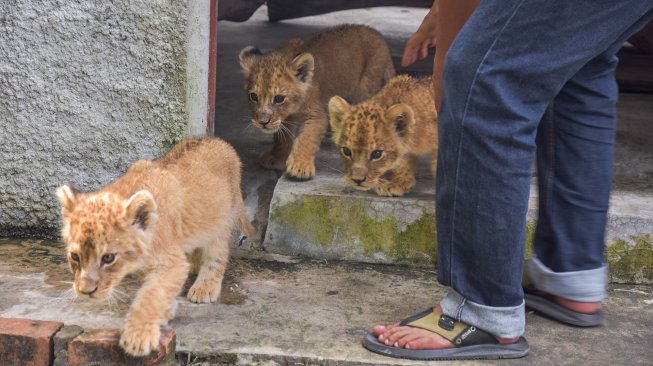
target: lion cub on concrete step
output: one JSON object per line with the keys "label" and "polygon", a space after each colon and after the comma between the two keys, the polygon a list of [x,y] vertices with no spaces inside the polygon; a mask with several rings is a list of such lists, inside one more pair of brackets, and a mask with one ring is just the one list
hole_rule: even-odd
{"label": "lion cub on concrete step", "polygon": [[62,236],[67,248],[69,265],[74,275],[73,288],[78,295],[94,299],[106,299],[127,274],[141,271],[144,275],[144,282],[135,297],[121,331],[120,345],[132,356],[146,355],[158,347],[161,325],[174,316],[175,299],[181,290],[189,271],[189,264],[185,255],[197,249],[201,251],[198,277],[186,296],[189,300],[200,303],[216,301],[220,293],[222,281],[229,256],[229,245],[234,224],[247,235],[254,235],[256,230],[250,222],[245,211],[240,189],[241,163],[235,150],[220,139],[183,140],[163,157],[153,161],[138,161],[119,179],[96,192],[81,194],[66,186],[60,187],[56,193],[62,205],[63,225]]}
{"label": "lion cub on concrete step", "polygon": [[392,79],[380,92],[370,99],[357,105],[351,105],[338,96],[331,98],[328,106],[334,142],[339,149],[345,168],[345,182],[357,190],[373,190],[378,194],[384,196],[400,196],[408,192],[415,184],[415,172],[418,156],[431,156],[431,170],[435,174],[438,141],[437,124],[437,113],[434,106],[434,90],[431,78],[416,79],[405,75],[401,75]]}
{"label": "lion cub on concrete step", "polygon": [[357,25],[344,25],[328,29],[304,40],[297,38],[287,41],[274,51],[265,55],[253,46],[245,47],[240,54],[240,64],[247,79],[245,87],[252,112],[252,124],[264,133],[274,134],[274,144],[271,151],[263,153],[260,159],[261,166],[271,169],[285,170],[289,177],[301,180],[311,179],[315,174],[315,157],[327,128],[326,103],[331,96],[339,95],[353,101],[362,101],[376,93],[395,73],[389,49],[381,34],[369,27]]}

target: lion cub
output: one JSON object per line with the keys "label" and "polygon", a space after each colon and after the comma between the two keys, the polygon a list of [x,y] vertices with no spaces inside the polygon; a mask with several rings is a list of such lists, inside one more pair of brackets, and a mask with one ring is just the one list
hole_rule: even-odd
{"label": "lion cub", "polygon": [[300,180],[311,179],[315,174],[315,157],[327,128],[326,104],[331,96],[339,95],[354,101],[362,101],[376,93],[395,73],[388,45],[380,33],[370,27],[357,25],[344,25],[328,29],[304,40],[297,38],[289,40],[271,53],[264,55],[254,46],[245,47],[240,53],[240,65],[247,78],[245,86],[252,114],[252,124],[264,133],[274,134],[274,144],[271,151],[263,153],[260,159],[261,165],[269,169],[286,170],[287,176]]}
{"label": "lion cub", "polygon": [[240,187],[241,163],[237,154],[231,146],[219,139],[184,140],[158,160],[137,162],[119,179],[96,192],[83,194],[63,185],[56,192],[62,206],[63,225],[62,236],[67,248],[69,265],[74,275],[73,289],[80,296],[93,299],[106,299],[126,275],[133,272],[141,272],[145,275],[143,284],[136,295],[121,331],[120,344],[128,354],[137,356],[146,355],[158,347],[161,324],[173,318],[175,300],[188,276],[189,264],[185,255],[197,249],[201,251],[198,277],[186,295],[190,301],[201,303],[217,301],[228,258],[232,230],[235,224],[247,235],[254,235],[256,230],[250,222],[244,208]]}
{"label": "lion cub", "polygon": [[434,106],[434,91],[431,78],[416,79],[405,75],[394,77],[378,94],[365,102],[355,105],[348,104],[343,98],[336,96],[329,101],[328,107],[334,142],[339,149],[345,168],[345,182],[357,190],[366,190],[373,189],[379,196],[400,196],[408,192],[415,184],[415,172],[418,156],[430,156],[432,173],[435,173],[438,140],[437,127],[437,113]]}

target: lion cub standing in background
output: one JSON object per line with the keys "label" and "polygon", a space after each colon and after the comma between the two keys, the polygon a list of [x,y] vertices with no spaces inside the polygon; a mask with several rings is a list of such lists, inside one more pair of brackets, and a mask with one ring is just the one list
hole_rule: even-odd
{"label": "lion cub standing in background", "polygon": [[357,25],[343,25],[328,29],[304,40],[297,38],[287,41],[274,51],[265,55],[253,46],[245,47],[240,54],[240,64],[247,79],[245,87],[252,112],[252,124],[264,133],[274,134],[274,144],[271,151],[263,153],[260,159],[262,166],[271,169],[285,170],[289,177],[301,180],[311,179],[315,174],[315,157],[327,128],[326,104],[331,96],[339,95],[352,101],[362,101],[374,95],[395,73],[388,45],[380,33],[370,27]]}
{"label": "lion cub standing in background", "polygon": [[256,230],[250,223],[244,208],[240,187],[241,163],[237,154],[231,146],[219,139],[184,140],[163,157],[153,161],[138,161],[119,179],[96,192],[81,194],[66,186],[59,187],[57,195],[62,205],[63,224],[62,235],[67,247],[69,264],[74,275],[73,287],[76,293],[92,299],[105,299],[128,273],[144,271],[144,282],[135,297],[121,331],[120,345],[130,354],[137,356],[146,355],[159,346],[160,325],[173,317],[175,301],[188,275],[189,265],[185,254],[197,249],[201,250],[199,274],[187,296],[193,302],[215,302],[218,298],[229,254],[229,244],[235,224],[247,235],[254,235]]}
{"label": "lion cub standing in background", "polygon": [[345,168],[345,182],[357,190],[374,190],[379,196],[400,196],[408,192],[415,184],[415,173],[418,155],[431,157],[431,171],[435,175],[438,141],[437,114],[434,104],[434,88],[430,77],[418,79],[403,74],[392,79],[380,92],[370,99],[357,105],[351,105],[339,96],[332,97],[328,106],[334,142],[339,149]]}

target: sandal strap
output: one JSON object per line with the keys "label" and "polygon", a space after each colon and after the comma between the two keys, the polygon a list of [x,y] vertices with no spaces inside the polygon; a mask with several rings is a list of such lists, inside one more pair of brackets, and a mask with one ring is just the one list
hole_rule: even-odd
{"label": "sandal strap", "polygon": [[443,314],[435,314],[431,308],[405,320],[400,323],[402,325],[424,329],[438,334],[444,338],[450,341],[457,347],[481,344],[494,344],[498,343],[495,337],[485,331],[461,321],[457,321],[453,318]]}

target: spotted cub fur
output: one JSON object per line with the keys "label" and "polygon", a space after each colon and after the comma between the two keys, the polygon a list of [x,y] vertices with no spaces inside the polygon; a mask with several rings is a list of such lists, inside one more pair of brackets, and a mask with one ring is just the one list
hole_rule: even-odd
{"label": "spotted cub fur", "polygon": [[246,78],[245,89],[252,114],[251,122],[261,132],[274,135],[274,144],[271,151],[263,153],[260,158],[261,165],[271,169],[286,170],[287,176],[300,180],[311,179],[315,174],[315,157],[327,128],[326,104],[331,96],[339,95],[354,101],[362,101],[376,93],[395,73],[389,49],[382,35],[370,27],[355,25],[344,25],[325,30],[306,39],[291,39],[272,52],[264,55],[253,46],[245,47],[240,54],[240,63]]}
{"label": "spotted cub fur", "polygon": [[219,139],[184,140],[159,160],[137,162],[118,180],[95,192],[82,194],[67,186],[59,187],[57,194],[62,206],[63,225],[62,237],[66,245],[69,265],[74,275],[73,289],[78,296],[99,300],[110,298],[113,292],[127,274],[138,272],[144,274],[144,281],[133,301],[121,331],[120,344],[128,354],[138,356],[146,355],[159,346],[160,325],[173,317],[175,301],[187,277],[190,267],[185,254],[200,251],[199,273],[187,296],[189,300],[200,303],[216,301],[220,293],[222,281],[229,256],[229,245],[233,227],[237,225],[246,235],[254,235],[256,230],[250,222],[244,208],[240,187],[240,160],[232,147]]}
{"label": "spotted cub fur", "polygon": [[377,95],[362,103],[351,105],[339,96],[332,97],[328,106],[334,142],[339,149],[345,168],[345,182],[357,190],[372,190],[381,196],[401,196],[408,192],[415,184],[415,172],[418,156],[430,156],[433,174],[436,166],[438,137],[437,132],[437,115],[434,105],[434,89],[430,78],[417,79],[404,75],[393,78]]}

